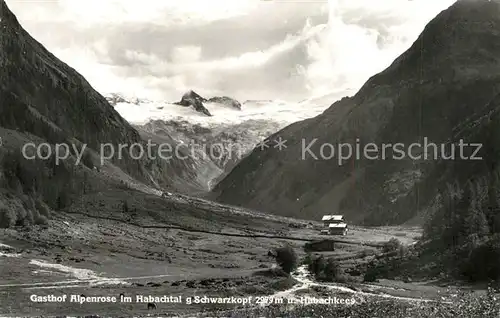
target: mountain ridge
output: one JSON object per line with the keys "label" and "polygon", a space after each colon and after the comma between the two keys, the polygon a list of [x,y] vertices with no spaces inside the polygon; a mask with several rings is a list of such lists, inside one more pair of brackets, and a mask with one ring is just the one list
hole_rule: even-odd
{"label": "mountain ridge", "polygon": [[[0,26],[5,30],[0,37],[0,45],[3,56],[0,56],[0,65],[3,70],[0,80],[3,107],[0,124],[7,128],[26,128],[34,133],[34,127],[23,126],[21,118],[25,120],[32,117],[34,122],[41,116],[58,127],[86,143],[94,149],[99,149],[98,145],[106,139],[112,139],[122,142],[138,142],[140,138],[138,132],[113,109],[101,95],[97,93],[87,81],[79,73],[56,57],[21,27],[16,17],[8,8],[4,0],[0,4]],[[34,80],[27,75],[34,76],[33,69],[38,69],[37,78],[40,83],[34,84]],[[25,117],[21,116],[20,112],[24,112]],[[44,95],[41,90],[46,90]]]}
{"label": "mountain ridge", "polygon": [[184,94],[179,102],[174,102],[173,104],[182,106],[187,107],[193,107],[196,111],[204,114],[211,117],[212,115],[211,113],[203,103],[217,103],[223,105],[228,106],[234,109],[241,110],[241,103],[234,99],[227,96],[215,96],[208,99],[203,97],[192,90],[190,90]]}
{"label": "mountain ridge", "polygon": [[[435,143],[449,143],[450,139],[456,142],[455,130],[471,118],[483,116],[498,106],[485,107],[500,91],[497,57],[500,52],[499,39],[500,22],[496,14],[500,11],[499,1],[458,1],[431,21],[411,47],[382,72],[370,78],[354,96],[339,100],[317,117],[293,124],[270,137],[269,141],[282,137],[287,140],[287,150],[267,149],[263,151],[256,149],[236,166],[229,175],[214,188],[214,194],[220,202],[240,205],[281,215],[317,219],[323,214],[342,213],[353,222],[373,225],[400,224],[427,212],[432,195],[430,189],[421,189],[419,185],[436,171],[437,161],[411,160],[351,160],[342,165],[330,160],[301,160],[301,140],[306,139],[306,144],[317,137],[318,143],[311,148],[314,153],[319,154],[321,144],[355,143],[358,138],[362,144],[373,143],[377,145],[400,142],[407,145],[427,137]],[[462,163],[465,167],[463,175],[477,163]],[[473,49],[485,41],[487,43],[479,54]],[[451,31],[447,33],[438,32],[443,29]],[[446,169],[450,169],[450,163],[445,163]]]}
{"label": "mountain ridge", "polygon": [[[134,127],[123,118],[109,103],[82,75],[51,53],[25,30],[3,0],[0,0],[0,68],[0,126],[4,143],[0,150],[0,197],[8,206],[6,224],[29,222],[35,210],[33,201],[49,205],[51,209],[60,210],[74,203],[76,198],[95,192],[107,191],[111,188],[139,189],[149,193],[164,188],[185,193],[196,192],[206,187],[205,180],[201,179],[196,170],[196,162],[187,149],[170,138],[154,136]],[[174,156],[167,161],[158,156],[158,145],[146,153],[139,150],[148,148],[147,142],[151,140],[160,140],[183,155],[182,159]],[[46,147],[42,155],[29,159],[21,151],[28,143]],[[63,159],[55,157],[56,144],[69,146],[69,151]],[[24,205],[26,210],[15,208]],[[76,151],[82,151],[80,158]]]}

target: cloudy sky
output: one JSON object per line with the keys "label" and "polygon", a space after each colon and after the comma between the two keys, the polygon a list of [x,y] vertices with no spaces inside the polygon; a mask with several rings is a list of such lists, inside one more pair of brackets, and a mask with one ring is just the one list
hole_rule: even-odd
{"label": "cloudy sky", "polygon": [[328,1],[314,0],[121,0],[5,0],[27,31],[60,58],[83,74],[94,87],[102,93],[115,92],[133,96],[155,99],[177,100],[186,90],[193,89],[206,96],[226,95],[241,99],[266,99],[299,100],[336,91],[353,93],[372,75],[388,66],[395,58],[411,45],[429,20],[456,1],[452,0],[332,0]]}

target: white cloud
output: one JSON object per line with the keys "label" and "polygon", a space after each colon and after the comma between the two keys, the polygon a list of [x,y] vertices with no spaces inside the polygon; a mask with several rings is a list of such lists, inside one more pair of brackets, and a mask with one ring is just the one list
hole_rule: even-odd
{"label": "white cloud", "polygon": [[[274,58],[289,51],[306,40],[315,35],[325,27],[322,25],[311,27],[307,25],[302,32],[296,35],[288,35],[282,42],[260,51],[247,52],[238,56],[229,57],[217,60],[200,61],[201,48],[186,47],[174,49],[175,57],[173,64],[165,63],[155,66],[159,72],[172,72],[176,73],[191,72],[231,71],[238,70],[244,71],[245,69],[265,66],[268,63]],[[179,57],[184,55],[184,59]]]}
{"label": "white cloud", "polygon": [[6,0],[24,27],[50,50],[85,76],[93,86],[102,92],[120,92],[141,97],[175,99],[187,89],[203,90],[209,93],[219,93],[248,99],[269,98],[308,98],[307,94],[317,95],[337,91],[342,94],[355,92],[369,77],[385,68],[414,41],[429,20],[455,0],[418,1],[390,0],[329,0],[327,11],[322,11],[326,6],[318,2],[288,2],[249,0],[104,0],[85,0],[34,1]]}
{"label": "white cloud", "polygon": [[424,1],[381,0],[374,1],[367,0],[330,0],[329,5],[329,22],[328,27],[320,36],[313,39],[308,43],[308,52],[311,63],[305,69],[304,74],[307,79],[308,85],[313,95],[322,95],[334,91],[353,93],[371,76],[389,66],[391,62],[414,42],[427,23],[441,11],[453,4],[456,0]]}
{"label": "white cloud", "polygon": [[172,63],[177,64],[181,64],[181,65],[190,63],[194,63],[199,62],[201,58],[202,48],[198,46],[185,46],[181,47],[177,47],[172,50],[171,57]]}
{"label": "white cloud", "polygon": [[[24,18],[35,21],[71,22],[81,27],[86,27],[98,24],[116,24],[146,22],[165,26],[183,24],[201,24],[216,20],[229,18],[246,14],[250,10],[258,6],[258,2],[250,0],[213,0],[209,1],[199,0],[143,0],[139,1],[135,0],[62,0],[50,2],[44,1],[7,0],[9,5],[15,10],[19,9],[28,11],[23,13]],[[54,9],[58,12],[55,15]]]}

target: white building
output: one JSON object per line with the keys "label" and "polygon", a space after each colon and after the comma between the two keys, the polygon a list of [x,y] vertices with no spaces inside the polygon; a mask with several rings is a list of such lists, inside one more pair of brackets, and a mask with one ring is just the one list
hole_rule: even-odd
{"label": "white building", "polygon": [[348,231],[346,222],[343,215],[324,215],[322,219],[325,228],[324,232],[328,232],[329,234],[338,235],[347,235],[347,231]]}

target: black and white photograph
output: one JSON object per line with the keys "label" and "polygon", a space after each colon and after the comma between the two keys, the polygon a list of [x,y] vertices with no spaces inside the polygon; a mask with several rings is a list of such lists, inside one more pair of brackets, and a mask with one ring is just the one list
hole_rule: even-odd
{"label": "black and white photograph", "polygon": [[500,318],[500,0],[4,0],[0,0],[0,317],[317,318]]}

